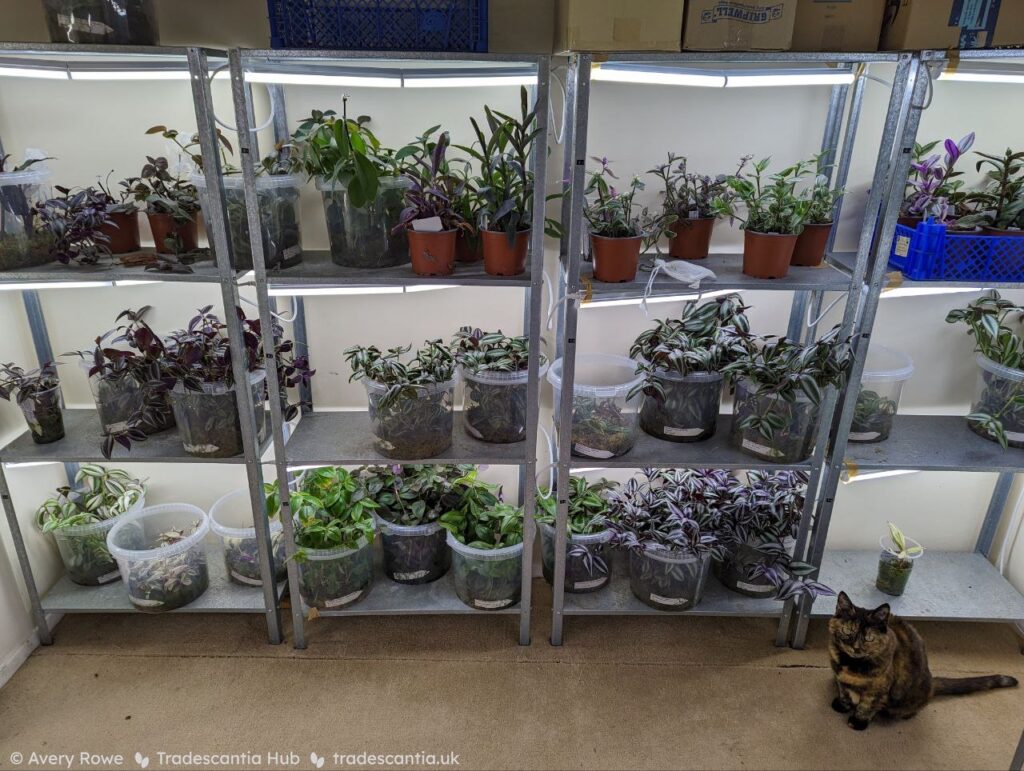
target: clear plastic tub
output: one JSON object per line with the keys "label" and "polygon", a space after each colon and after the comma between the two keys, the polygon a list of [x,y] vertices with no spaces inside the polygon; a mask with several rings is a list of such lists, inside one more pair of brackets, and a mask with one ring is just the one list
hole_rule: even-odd
{"label": "clear plastic tub", "polygon": [[404,193],[412,183],[405,177],[386,177],[379,178],[379,189],[375,200],[371,205],[361,208],[352,205],[345,187],[334,182],[318,178],[316,182],[317,190],[321,192],[325,211],[332,261],[339,266],[368,269],[393,267],[409,263],[408,241],[404,228],[393,234],[392,230],[398,225],[404,205]]}
{"label": "clear plastic tub", "polygon": [[663,401],[644,394],[640,412],[640,427],[648,434],[667,441],[684,443],[702,441],[714,436],[721,405],[722,387],[724,376],[720,373],[706,373],[702,372],[685,375],[658,369],[656,376],[664,391]]}
{"label": "clear plastic tub", "polygon": [[905,382],[910,378],[914,370],[913,362],[907,354],[873,343],[868,351],[853,420],[848,441],[870,443],[883,441],[889,438]]}
{"label": "clear plastic tub", "polygon": [[[143,390],[133,376],[126,372],[118,379],[104,379],[99,375],[87,376],[92,366],[92,361],[81,360],[78,365],[86,373],[96,406],[101,425],[106,431],[117,432],[125,430],[129,425],[132,418],[140,414],[146,399]],[[147,434],[152,434],[174,427],[174,418],[166,392],[162,387],[159,392],[161,403],[158,410],[154,411],[150,421],[141,423],[140,427]]]}
{"label": "clear plastic tub", "polygon": [[[763,599],[775,598],[778,591],[770,581],[762,576],[750,576],[751,568],[764,562],[764,555],[757,549],[765,542],[752,539],[738,545],[722,558],[713,560],[713,572],[721,584],[732,591],[752,598]],[[782,541],[791,556],[795,547],[795,539],[787,538]]]}
{"label": "clear plastic tub", "polygon": [[[528,398],[528,374],[526,370],[515,372],[485,372],[472,373],[463,367],[462,376],[464,383],[463,402],[465,429],[469,436],[490,443],[512,443],[525,441],[527,428]],[[538,372],[541,377],[547,372],[547,365],[543,364]]]}
{"label": "clear plastic tub", "polygon": [[53,260],[50,254],[50,239],[44,235],[36,233],[34,222],[34,206],[47,198],[49,191],[46,183],[51,174],[48,169],[31,167],[25,171],[0,173],[0,271],[16,270],[47,264]]}
{"label": "clear plastic tub", "polygon": [[[207,561],[204,540],[209,530],[209,519],[202,509],[187,504],[173,503],[144,508],[136,513],[119,517],[108,535],[107,545],[117,563],[131,602],[142,612],[165,612],[187,605],[205,592],[209,584]],[[174,531],[190,533],[180,540],[162,545]]]}
{"label": "clear plastic tub", "polygon": [[[1024,382],[1024,371],[1011,368],[998,364],[979,354],[977,358],[979,373],[971,412],[990,415],[1001,422],[1009,447],[1024,448]],[[971,430],[990,441],[998,441],[997,437],[989,432],[986,427],[973,421],[967,421]]]}
{"label": "clear plastic tub", "polygon": [[43,0],[51,42],[58,43],[132,45],[137,46],[159,46],[156,12],[152,0]]}
{"label": "clear plastic tub", "polygon": [[461,543],[449,532],[446,540],[452,551],[452,565],[456,593],[460,600],[470,607],[479,610],[499,610],[511,607],[520,602],[521,594],[523,543],[497,549],[489,550],[473,548]]}
{"label": "clear plastic tub", "polygon": [[[222,383],[204,383],[202,392],[188,390],[179,382],[170,393],[175,418],[181,435],[184,450],[189,454],[198,457],[226,458],[241,455],[244,449],[234,386],[228,386]],[[258,370],[250,374],[254,412],[260,444],[267,438],[267,418],[265,408],[265,370]]]}
{"label": "clear plastic tub", "polygon": [[694,608],[701,600],[706,582],[711,559],[709,554],[698,556],[676,551],[641,551],[631,550],[629,568],[631,590],[640,601],[655,609],[669,611],[682,611]]}
{"label": "clear plastic tub", "polygon": [[[262,243],[267,268],[288,267],[300,263],[302,252],[299,215],[299,197],[303,182],[299,175],[262,175],[255,178],[260,219]],[[226,203],[228,231],[232,249],[232,266],[239,270],[252,270],[253,260],[244,189],[244,181],[241,173],[222,177]],[[191,181],[197,187],[204,214],[208,212],[211,204],[205,175],[194,174]]]}
{"label": "clear plastic tub", "polygon": [[367,392],[370,420],[377,451],[390,459],[415,460],[436,457],[449,448],[452,443],[455,379],[444,383],[429,384],[406,389],[395,399],[381,408],[379,403],[389,389],[383,384],[368,380],[363,381]]}
{"label": "clear plastic tub", "polygon": [[64,438],[65,434],[61,401],[61,393],[60,386],[58,385],[18,402],[30,431],[33,441],[37,444],[48,444]]}
{"label": "clear plastic tub", "polygon": [[53,533],[59,552],[70,579],[77,584],[87,586],[97,586],[106,584],[121,578],[118,566],[107,545],[108,532],[123,518],[135,514],[146,506],[144,493],[129,510],[119,517],[93,523],[55,529]]}
{"label": "clear plastic tub", "polygon": [[[630,399],[629,392],[644,379],[636,374],[636,362],[630,358],[608,354],[580,354],[576,359],[571,432],[572,455],[583,457],[605,459],[620,456],[628,452],[634,445],[638,434],[638,409],[641,398],[639,392]],[[547,377],[554,390],[556,423],[558,418],[562,379],[563,359],[557,359],[549,368]]]}
{"label": "clear plastic tub", "polygon": [[[609,543],[612,532],[605,530],[595,533],[586,535],[570,533],[566,545],[565,576],[564,591],[572,593],[587,593],[596,591],[607,585],[610,580],[612,561],[612,550]],[[552,525],[543,522],[538,523],[541,536],[542,558],[542,569],[545,580],[552,585],[554,580],[554,572],[556,531]]]}
{"label": "clear plastic tub", "polygon": [[[730,434],[731,444],[747,454],[763,460],[781,463],[798,463],[810,458],[815,444],[821,407],[813,403],[802,392],[798,392],[794,402],[785,401],[772,394],[759,394],[751,388],[749,381],[741,379],[736,385]],[[753,415],[763,416],[771,411],[784,421],[783,427],[775,430],[773,438],[768,439],[756,428],[742,428],[740,424],[747,417]]]}
{"label": "clear plastic tub", "polygon": [[318,549],[299,547],[304,556],[299,562],[300,580],[300,595],[307,606],[323,610],[337,610],[359,601],[370,591],[373,580],[373,555],[372,542],[364,538],[356,548]]}
{"label": "clear plastic tub", "polygon": [[875,588],[884,593],[893,596],[901,596],[904,592],[916,560],[922,556],[924,552],[919,543],[912,539],[904,537],[908,548],[916,547],[920,549],[916,554],[899,557],[891,540],[888,536],[881,536],[880,541],[881,550]]}
{"label": "clear plastic tub", "polygon": [[[214,503],[210,511],[210,527],[222,540],[227,576],[232,582],[246,586],[263,586],[260,568],[258,543],[249,488],[242,488],[223,496]],[[270,523],[270,535],[276,581],[283,581],[287,576],[286,554],[284,544],[282,522],[273,519]]]}
{"label": "clear plastic tub", "polygon": [[451,553],[446,544],[446,531],[436,522],[415,526],[405,526],[392,523],[374,514],[381,535],[385,574],[393,581],[404,584],[423,584],[437,580],[447,573],[451,564]]}

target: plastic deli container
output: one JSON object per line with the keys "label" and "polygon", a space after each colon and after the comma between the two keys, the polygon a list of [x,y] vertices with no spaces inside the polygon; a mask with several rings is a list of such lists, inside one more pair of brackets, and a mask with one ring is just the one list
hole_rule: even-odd
{"label": "plastic deli container", "polygon": [[447,573],[451,564],[451,553],[446,544],[446,531],[436,522],[413,526],[398,525],[390,522],[375,514],[374,516],[381,534],[385,574],[393,581],[404,584],[423,584],[437,580]]}
{"label": "plastic deli container", "polygon": [[[209,584],[207,561],[204,540],[209,530],[208,516],[202,509],[187,504],[172,503],[145,508],[136,513],[119,517],[108,535],[107,545],[117,563],[131,602],[139,610],[145,612],[165,612],[187,605],[205,592]],[[192,531],[185,538],[168,545],[160,545],[165,536],[174,531]]]}
{"label": "plastic deli container", "polygon": [[395,233],[391,232],[399,223],[404,204],[404,194],[412,182],[404,177],[380,177],[377,195],[373,202],[363,207],[352,205],[346,186],[321,178],[316,179],[316,187],[322,196],[327,224],[332,262],[343,267],[373,269],[404,265],[410,262],[407,236],[404,228]]}
{"label": "plastic deli container", "polygon": [[[900,557],[889,536],[881,536],[880,541],[880,556],[876,581],[876,588],[883,593],[893,596],[900,596],[904,593],[916,560],[924,554],[923,549],[912,555]],[[919,543],[912,539],[905,538],[908,547],[916,547],[921,548]]]}
{"label": "plastic deli container", "polygon": [[886,440],[891,432],[894,418],[897,413],[904,384],[912,375],[914,368],[911,358],[904,353],[883,346],[872,344],[868,351],[853,420],[848,439],[853,442],[878,442]]}
{"label": "plastic deli container", "polygon": [[[299,198],[304,179],[297,175],[262,175],[255,178],[265,264],[268,269],[293,266],[301,261],[302,251],[299,214]],[[244,188],[244,179],[240,173],[221,177],[225,195],[229,238],[232,248],[232,266],[237,270],[253,269],[253,259]],[[211,203],[205,176],[196,173],[191,180],[198,190],[201,206],[207,221],[212,221],[208,214]]]}
{"label": "plastic deli container", "polygon": [[139,46],[159,46],[156,11],[152,0],[43,0],[51,42],[60,43],[131,45]]}
{"label": "plastic deli container", "polygon": [[659,610],[672,611],[683,611],[695,607],[701,600],[709,569],[711,558],[709,553],[699,556],[665,549],[656,551],[630,551],[629,573],[631,590],[642,603]]}
{"label": "plastic deli container", "polygon": [[[587,593],[599,590],[609,583],[612,563],[612,550],[610,546],[611,531],[604,530],[593,534],[569,534],[566,546],[565,575],[565,591],[572,593]],[[542,569],[545,580],[551,585],[554,581],[554,571],[556,540],[556,531],[552,525],[540,521],[538,524],[541,536],[542,556]]]}
{"label": "plastic deli container", "polygon": [[24,171],[0,173],[0,271],[16,270],[47,264],[53,260],[50,254],[50,239],[44,235],[36,233],[34,206],[47,198],[49,192],[46,183],[51,174],[49,169],[30,167]]}
{"label": "plastic deli container", "polygon": [[39,392],[19,402],[19,404],[35,444],[48,444],[64,438],[65,434],[61,401],[61,387],[57,385],[45,391]]}
{"label": "plastic deli container", "polygon": [[[634,446],[638,433],[638,409],[642,394],[629,396],[630,391],[644,380],[636,374],[636,362],[630,358],[609,354],[583,354],[577,356],[573,389],[571,437],[572,454],[581,457],[606,459],[623,455]],[[554,390],[556,421],[558,417],[562,382],[563,359],[557,359],[549,368],[547,377]]]}
{"label": "plastic deli container", "polygon": [[356,548],[316,549],[298,547],[304,556],[299,562],[300,581],[299,585],[300,595],[307,606],[323,610],[337,610],[353,604],[364,598],[371,588],[373,580],[373,555],[372,542],[363,538]]}
{"label": "plastic deli container", "polygon": [[363,380],[367,392],[370,420],[377,451],[387,458],[409,460],[432,458],[439,455],[449,448],[452,443],[455,379],[444,383],[429,384],[407,388],[395,399],[381,408],[380,401],[389,390],[388,386],[369,380]]}
{"label": "plastic deli container", "polygon": [[145,495],[140,495],[139,500],[126,512],[118,517],[98,522],[55,529],[53,533],[59,552],[69,577],[74,583],[86,586],[96,586],[106,584],[121,578],[118,566],[107,545],[107,538],[110,531],[122,518],[135,514],[145,506]]}
{"label": "plastic deli container", "polygon": [[[779,399],[772,393],[759,394],[748,380],[742,379],[736,384],[730,435],[730,442],[744,453],[763,460],[782,463],[799,463],[809,458],[815,445],[821,406],[813,403],[803,392],[798,392],[792,402]],[[753,415],[762,416],[772,411],[784,421],[784,425],[775,431],[772,439],[768,439],[757,428],[744,428],[740,425],[746,417]]]}
{"label": "plastic deli container", "polygon": [[[1009,447],[1024,448],[1024,406],[1015,406],[1024,401],[1024,371],[1000,365],[979,354],[977,358],[979,374],[971,412],[996,416],[1001,421]],[[986,427],[968,420],[969,427],[981,436],[992,441],[998,441],[997,437],[989,433]]]}
{"label": "plastic deli container", "polygon": [[[171,390],[171,401],[184,449],[188,454],[198,457],[227,458],[242,455],[244,448],[234,386],[221,383],[203,383],[203,391],[188,391],[180,382]],[[254,414],[260,443],[267,437],[267,416],[264,408],[266,371],[260,370],[250,373]]]}
{"label": "plastic deli container", "polygon": [[[462,368],[462,378],[464,383],[463,404],[466,434],[487,443],[514,443],[526,440],[528,404],[528,371],[508,372],[493,372],[485,371],[474,373]],[[549,367],[543,363],[537,375],[543,376]]]}
{"label": "plastic deli container", "polygon": [[[214,503],[210,512],[210,527],[221,539],[224,551],[225,564],[228,578],[235,583],[247,586],[263,586],[260,568],[258,543],[249,488],[243,488],[224,495]],[[270,535],[276,581],[283,581],[287,575],[287,569],[283,535],[283,524],[275,519],[270,524]]]}
{"label": "plastic deli container", "polygon": [[520,602],[521,594],[523,543],[502,548],[489,550],[472,548],[460,542],[449,532],[446,540],[452,551],[452,569],[457,597],[468,606],[477,610],[499,610],[512,607]]}
{"label": "plastic deli container", "polygon": [[714,435],[721,406],[722,387],[724,376],[720,373],[697,372],[685,375],[665,370],[657,370],[653,376],[661,383],[664,394],[663,400],[644,395],[640,412],[640,425],[644,432],[663,440],[682,443],[702,441]]}

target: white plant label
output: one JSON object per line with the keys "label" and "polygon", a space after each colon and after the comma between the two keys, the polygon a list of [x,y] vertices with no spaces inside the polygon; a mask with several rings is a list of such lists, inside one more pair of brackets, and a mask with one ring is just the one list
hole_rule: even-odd
{"label": "white plant label", "polygon": [[243,584],[255,586],[262,586],[262,581],[259,579],[255,579],[241,574],[234,570],[233,569],[230,573],[231,578]]}
{"label": "white plant label", "polygon": [[848,438],[852,441],[871,441],[877,439],[881,436],[880,432],[851,432]]}
{"label": "white plant label", "polygon": [[348,595],[338,598],[325,601],[324,605],[328,608],[333,608],[348,604],[359,598],[362,594],[364,590],[359,590]]}
{"label": "white plant label", "polygon": [[688,218],[692,220],[695,219],[699,219],[700,212],[696,209],[691,209],[688,214]]}
{"label": "white plant label", "polygon": [[765,455],[772,457],[777,457],[780,453],[774,449],[745,438],[742,443],[743,448]]}
{"label": "white plant label", "polygon": [[98,584],[102,585],[108,583],[117,579],[120,577],[120,572],[117,570],[114,571],[99,577],[97,580]]}
{"label": "white plant label", "polygon": [[762,584],[756,584],[737,580],[736,585],[741,590],[762,594],[769,594],[773,592],[773,588]]}
{"label": "white plant label", "polygon": [[663,432],[667,435],[671,436],[688,437],[697,436],[704,432],[704,428],[679,428],[667,426],[663,426]]}
{"label": "white plant label", "polygon": [[512,598],[497,600],[486,600],[474,599],[473,603],[475,607],[483,609],[497,609],[506,607],[512,604]]}
{"label": "white plant label", "polygon": [[418,232],[442,232],[444,228],[440,217],[434,217],[424,218],[412,221],[411,225],[413,229]]}
{"label": "white plant label", "polygon": [[688,604],[688,600],[685,598],[669,598],[651,593],[649,597],[650,601],[657,604],[668,606],[684,606]]}
{"label": "white plant label", "polygon": [[591,448],[580,444],[575,444],[573,447],[574,451],[584,456],[602,459],[606,459],[614,457],[614,453],[610,451]]}
{"label": "white plant label", "polygon": [[159,607],[165,604],[160,600],[145,599],[136,597],[133,595],[128,595],[132,603],[138,606],[145,607]]}
{"label": "white plant label", "polygon": [[394,577],[396,581],[413,581],[425,577],[430,574],[428,570],[420,570],[418,571],[399,573],[395,573]]}
{"label": "white plant label", "polygon": [[608,581],[608,577],[577,582],[573,585],[573,589],[580,591],[598,588],[604,585]]}
{"label": "white plant label", "polygon": [[1005,434],[1008,440],[1020,442],[1024,442],[1024,433],[1020,432],[1016,432],[1006,431]]}
{"label": "white plant label", "polygon": [[911,239],[905,236],[900,236],[896,238],[895,250],[895,254],[900,257],[904,257],[908,256]]}

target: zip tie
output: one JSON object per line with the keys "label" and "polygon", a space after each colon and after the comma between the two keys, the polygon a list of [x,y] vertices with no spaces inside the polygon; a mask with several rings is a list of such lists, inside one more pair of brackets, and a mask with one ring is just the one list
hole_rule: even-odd
{"label": "zip tie", "polygon": [[[293,297],[292,303],[293,307],[290,317],[276,312],[272,310],[270,312],[275,319],[284,323],[290,323],[294,322],[297,316],[298,308]],[[253,307],[259,308],[258,303],[254,302],[243,296],[239,295],[239,299],[243,302],[248,304]],[[255,286],[255,284],[247,284],[247,286]]]}
{"label": "zip tie", "polygon": [[828,305],[823,312],[822,312],[812,321],[810,318],[811,310],[808,306],[806,325],[808,329],[816,327],[833,308],[847,295],[848,290],[843,292]]}

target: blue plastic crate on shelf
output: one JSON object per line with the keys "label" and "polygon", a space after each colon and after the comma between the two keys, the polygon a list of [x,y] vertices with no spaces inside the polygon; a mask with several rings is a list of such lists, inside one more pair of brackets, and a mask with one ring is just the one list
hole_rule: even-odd
{"label": "blue plastic crate on shelf", "polygon": [[272,48],[359,50],[487,52],[488,43],[487,0],[268,0]]}
{"label": "blue plastic crate on shelf", "polygon": [[920,281],[936,280],[963,281],[1024,282],[1024,236],[948,232],[946,226],[929,221],[918,225],[915,229],[898,223],[890,257],[890,266],[897,268],[909,279]]}

